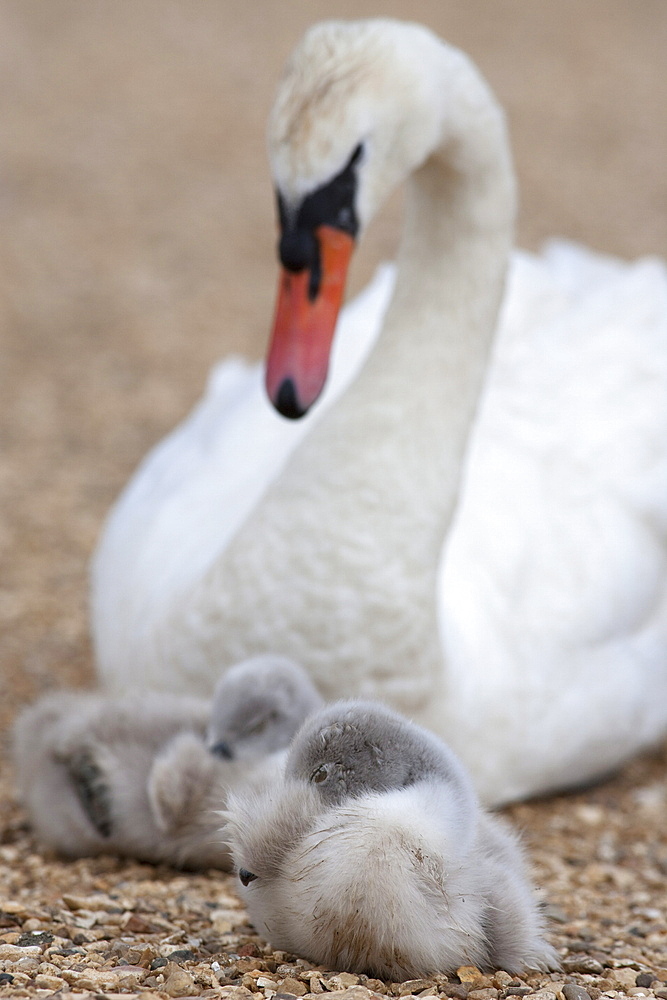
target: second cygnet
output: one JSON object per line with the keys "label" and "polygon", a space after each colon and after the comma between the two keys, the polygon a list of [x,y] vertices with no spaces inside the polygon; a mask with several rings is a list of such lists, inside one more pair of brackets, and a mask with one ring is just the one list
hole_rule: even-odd
{"label": "second cygnet", "polygon": [[[220,814],[231,786],[251,784],[280,768],[283,755],[270,752],[286,746],[301,720],[321,701],[305,671],[290,661],[269,655],[254,658],[230,669],[219,682],[212,705],[209,700],[149,692],[134,697],[111,697],[95,693],[63,691],[47,695],[23,712],[14,726],[14,759],[19,792],[40,843],[67,857],[113,853],[153,862],[168,862],[183,867],[230,867],[230,855],[221,832],[223,820]],[[291,727],[286,721],[284,707],[286,692],[291,701]],[[263,742],[258,740],[257,726],[263,730]]]}
{"label": "second cygnet", "polygon": [[437,737],[377,703],[342,702],[326,707],[308,719],[293,740],[281,780],[264,782],[261,787],[233,792],[229,797],[226,832],[242,886],[242,895],[254,925],[275,946],[329,967],[395,980],[447,972],[467,964],[516,972],[526,967],[543,969],[557,966],[557,955],[543,937],[543,922],[529,881],[521,846],[505,824],[482,810],[460,761]]}

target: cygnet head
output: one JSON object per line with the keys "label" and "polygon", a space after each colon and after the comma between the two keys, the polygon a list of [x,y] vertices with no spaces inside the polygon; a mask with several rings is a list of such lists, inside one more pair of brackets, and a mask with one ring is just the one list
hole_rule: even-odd
{"label": "cygnet head", "polygon": [[212,753],[227,760],[247,760],[269,754],[286,747],[305,718],[324,703],[306,671],[288,658],[269,654],[251,658],[230,668],[221,679],[215,691],[207,735],[207,743]]}
{"label": "cygnet head", "polygon": [[418,726],[381,704],[361,701],[337,702],[322,709],[308,718],[299,731],[288,754],[285,775],[312,784],[324,803],[333,805],[367,793],[403,788],[427,779],[443,782],[464,801],[473,798],[470,783],[461,764],[451,751],[432,733]]}

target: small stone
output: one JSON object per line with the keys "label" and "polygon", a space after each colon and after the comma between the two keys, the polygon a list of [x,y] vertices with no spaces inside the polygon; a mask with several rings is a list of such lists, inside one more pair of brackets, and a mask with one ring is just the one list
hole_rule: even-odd
{"label": "small stone", "polygon": [[423,979],[407,980],[399,985],[399,996],[416,995],[422,991],[429,988],[434,989],[435,985],[432,981]]}
{"label": "small stone", "polygon": [[466,1000],[470,989],[464,984],[447,983],[442,989],[446,996],[453,998],[453,1000]]}
{"label": "small stone", "polygon": [[0,975],[0,984],[5,983],[12,983],[15,977],[11,974],[3,971]]}
{"label": "small stone", "polygon": [[[306,986],[296,978],[288,977],[277,983],[277,991],[281,993],[288,993],[294,996],[303,996],[308,992]],[[354,977],[358,983],[358,977]],[[344,976],[348,974],[340,974]]]}
{"label": "small stone", "polygon": [[98,970],[93,967],[87,966],[85,971],[71,970],[62,970],[62,978],[71,986],[78,990],[88,990],[96,992],[104,991],[107,992],[119,985],[119,980],[117,975],[108,971]]}
{"label": "small stone", "polygon": [[504,970],[499,970],[492,976],[492,982],[494,986],[501,990],[505,989],[512,983],[513,977]]}
{"label": "small stone", "polygon": [[587,955],[575,955],[565,959],[562,964],[564,971],[595,975],[601,975],[603,972],[603,966],[599,961]]}
{"label": "small stone", "polygon": [[497,989],[492,987],[484,987],[471,990],[468,994],[468,1000],[496,1000],[499,994]]}
{"label": "small stone", "polygon": [[661,988],[656,990],[655,988],[654,993],[656,997],[660,998],[660,1000],[667,1000],[667,988]]}
{"label": "small stone", "polygon": [[177,964],[169,961],[164,968],[165,981],[163,989],[170,997],[181,997],[190,995],[195,992],[195,983],[193,977],[187,971]]}
{"label": "small stone", "polygon": [[22,947],[12,944],[0,944],[0,961],[18,962],[22,958],[30,957],[39,958],[41,955],[41,949],[38,947]]}
{"label": "small stone", "polygon": [[157,957],[152,960],[150,964],[150,970],[155,971],[164,967],[168,964],[169,959],[162,957]]}
{"label": "small stone", "polygon": [[580,985],[568,983],[569,984],[564,985],[562,992],[566,1000],[590,1000],[590,995],[588,991]]}
{"label": "small stone", "polygon": [[191,949],[176,949],[169,954],[169,961],[176,962],[176,963],[195,960],[195,956]]}
{"label": "small stone", "polygon": [[125,965],[123,966],[118,966],[111,970],[118,975],[120,985],[124,988],[135,988],[143,980],[146,975],[146,969],[142,967],[136,966]]}
{"label": "small stone", "polygon": [[505,991],[505,996],[525,996],[531,993],[531,987],[527,986],[509,986]]}
{"label": "small stone", "polygon": [[635,985],[638,987],[650,987],[655,980],[653,973],[647,972],[642,972],[637,974],[635,980]]}
{"label": "small stone", "polygon": [[146,934],[153,933],[159,930],[159,929],[141,916],[135,913],[131,913],[129,917],[122,922],[124,931],[128,934]]}
{"label": "small stone", "polygon": [[318,974],[313,974],[309,979],[309,994],[314,994],[318,995],[326,991],[326,987]]}
{"label": "small stone", "polygon": [[240,948],[238,953],[240,957],[244,957],[261,958],[262,953],[258,946],[253,941]]}
{"label": "small stone", "polygon": [[346,989],[359,984],[359,976],[349,973],[343,972],[329,978],[328,983],[333,985],[334,989]]}
{"label": "small stone", "polygon": [[610,977],[614,983],[619,985],[626,990],[636,986],[636,970],[627,967],[615,969],[610,973]]}
{"label": "small stone", "polygon": [[66,981],[58,976],[47,974],[40,974],[34,978],[34,986],[39,989],[48,989],[54,991],[56,991],[67,985]]}
{"label": "small stone", "polygon": [[460,981],[467,984],[477,983],[486,979],[486,978],[478,968],[473,966],[462,966],[456,969],[456,973]]}
{"label": "small stone", "polygon": [[29,974],[33,974],[39,971],[48,972],[48,969],[39,969],[42,964],[36,956],[26,956],[13,963],[14,968],[19,971]]}
{"label": "small stone", "polygon": [[648,987],[638,987],[634,986],[627,989],[627,996],[648,996],[652,993]]}

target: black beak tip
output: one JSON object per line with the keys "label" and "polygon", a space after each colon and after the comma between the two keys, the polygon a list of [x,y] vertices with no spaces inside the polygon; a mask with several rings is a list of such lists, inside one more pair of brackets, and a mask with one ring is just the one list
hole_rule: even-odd
{"label": "black beak tip", "polygon": [[291,378],[285,378],[281,384],[276,397],[273,401],[274,406],[281,415],[292,420],[299,419],[307,413],[309,407],[305,407],[299,402],[296,391],[296,386]]}

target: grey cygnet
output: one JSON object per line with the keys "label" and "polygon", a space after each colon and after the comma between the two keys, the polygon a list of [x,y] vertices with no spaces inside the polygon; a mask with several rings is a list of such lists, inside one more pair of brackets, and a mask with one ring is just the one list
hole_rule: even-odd
{"label": "grey cygnet", "polygon": [[[230,786],[250,784],[281,766],[284,754],[264,752],[252,727],[244,727],[246,696],[255,700],[259,689],[265,718],[265,746],[286,746],[299,721],[295,720],[290,731],[283,716],[285,686],[292,695],[303,678],[303,670],[280,657],[262,656],[235,667],[220,679],[213,701],[152,692],[130,697],[111,697],[95,693],[63,691],[45,696],[22,713],[14,726],[14,756],[19,792],[40,843],[68,857],[113,853],[153,862],[169,862],[185,868],[230,867],[230,855],[221,833],[223,822],[221,815]],[[295,711],[302,710],[301,720],[317,696],[307,676],[302,700],[295,696]],[[228,747],[225,754],[212,753],[207,745],[212,733]],[[269,681],[272,663],[276,665],[273,688]],[[240,674],[246,681],[245,687],[235,683]],[[275,702],[277,719],[270,713]],[[256,669],[258,684],[252,681]]]}
{"label": "grey cygnet", "polygon": [[467,964],[516,972],[528,966],[544,969],[558,966],[556,953],[543,937],[543,921],[527,875],[525,859],[517,838],[502,821],[483,811],[460,761],[437,737],[383,706],[368,702],[341,702],[327,707],[308,719],[292,741],[282,778],[245,791],[233,790],[228,801],[226,832],[242,886],[241,892],[254,925],[275,946],[326,966],[397,980],[447,972]]}

